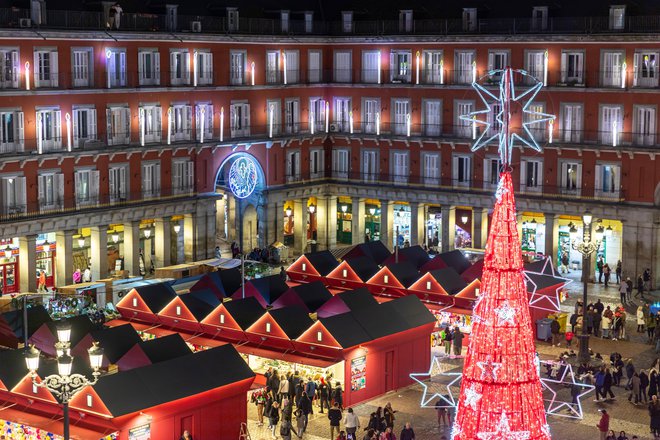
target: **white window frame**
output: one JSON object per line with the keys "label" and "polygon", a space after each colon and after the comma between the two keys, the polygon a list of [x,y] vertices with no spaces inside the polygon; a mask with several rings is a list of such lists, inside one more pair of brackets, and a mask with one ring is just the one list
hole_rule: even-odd
{"label": "white window frame", "polygon": [[412,80],[412,72],[414,68],[414,64],[411,50],[407,49],[397,49],[390,52],[390,82],[395,83],[401,83],[410,84]]}
{"label": "white window frame", "polygon": [[[34,86],[37,88],[53,88],[58,87],[59,72],[58,71],[58,53],[57,48],[34,48],[34,62],[33,66],[34,70]],[[42,64],[41,60],[47,61],[48,65]]]}
{"label": "white window frame", "polygon": [[172,141],[190,141],[192,138],[192,133],[193,127],[192,122],[192,106],[186,103],[176,103],[171,105],[172,111],[170,121],[171,128],[170,131]]}
{"label": "white window frame", "polygon": [[473,80],[473,63],[476,59],[476,50],[455,50],[454,65],[455,84],[471,84]]}
{"label": "white window frame", "polygon": [[307,33],[312,33],[313,31],[313,12],[309,11],[308,11],[304,13],[304,32]]}
{"label": "white window frame", "polygon": [[310,118],[311,114],[308,115],[308,122],[310,125],[310,132],[311,130],[311,124],[314,124],[314,133],[320,132],[324,132],[325,130],[326,101],[321,97],[310,97],[309,102],[309,112],[313,114],[313,120]]}
{"label": "white window frame", "polygon": [[[140,124],[144,124],[144,139],[145,143],[152,143],[161,142],[162,138],[162,109],[160,105],[156,104],[142,104],[138,111],[144,115],[138,119]],[[139,128],[140,132],[140,136],[142,136],[143,127],[140,125]]]}
{"label": "white window frame", "polygon": [[[530,76],[534,77],[537,81],[542,82],[544,81],[545,50],[525,50],[525,69]],[[525,80],[529,83],[533,82],[528,78]]]}
{"label": "white window frame", "polygon": [[[339,83],[350,83],[352,80],[352,50],[335,50],[333,54],[333,62],[334,82]],[[346,66],[344,65],[347,60],[349,64]]]}
{"label": "white window frame", "polygon": [[308,49],[308,83],[318,83],[322,82],[323,75],[322,72],[322,59],[323,55],[322,50],[318,49]]}
{"label": "white window frame", "polygon": [[362,83],[366,83],[377,84],[379,80],[380,58],[380,51],[376,50],[363,50],[362,55],[361,66],[362,64],[361,81]]}
{"label": "white window frame", "polygon": [[625,61],[625,50],[612,50],[609,49],[605,50],[601,50],[601,73],[600,78],[602,87],[609,87],[620,88],[622,84],[622,65]]}
{"label": "white window frame", "polygon": [[585,82],[585,68],[586,54],[584,50],[578,50],[571,49],[569,50],[562,50],[561,57],[561,83],[569,85],[584,86]]}
{"label": "white window frame", "polygon": [[[559,174],[560,192],[565,195],[580,196],[581,194],[582,180],[582,161],[570,159],[572,160],[559,160]],[[575,173],[575,177],[569,177],[574,173]]]}
{"label": "white window frame", "polygon": [[247,72],[248,68],[247,63],[247,50],[230,50],[230,85],[247,85]]}
{"label": "white window frame", "polygon": [[0,154],[19,152],[24,150],[24,113],[18,109],[0,109]]}
{"label": "white window frame", "polygon": [[285,34],[289,34],[290,24],[290,11],[288,10],[281,10],[280,13],[280,20],[281,32]]}
{"label": "white window frame", "polygon": [[639,49],[634,52],[633,61],[634,68],[633,73],[633,84],[635,87],[650,88],[658,87],[658,83],[660,58],[660,52],[656,49]]}
{"label": "white window frame", "polygon": [[362,180],[365,182],[375,182],[380,180],[380,162],[379,164],[380,150],[371,148],[366,148],[361,150],[361,170]]}
{"label": "white window frame", "polygon": [[410,165],[410,156],[409,151],[403,150],[392,150],[390,153],[390,173],[392,177],[392,181],[394,185],[406,185],[409,179],[411,170]]}
{"label": "white window frame", "polygon": [[[620,199],[621,181],[621,173],[622,167],[620,163],[606,162],[602,162],[598,161],[595,166],[594,193],[594,197],[601,199]],[[610,173],[612,174],[610,182],[604,182],[605,173],[607,168],[610,168]]]}
{"label": "white window frame", "polygon": [[159,159],[154,161],[146,161],[142,162],[141,170],[142,182],[142,196],[144,199],[155,198],[159,197],[161,193],[161,163]]}
{"label": "white window frame", "polygon": [[238,8],[232,7],[227,7],[227,30],[230,32],[237,32],[239,29],[239,13]]}
{"label": "white window frame", "polygon": [[285,177],[287,183],[293,182],[297,182],[301,180],[301,159],[302,157],[300,149],[292,149],[287,151],[286,152],[286,164]]}
{"label": "white window frame", "polygon": [[0,47],[0,89],[19,88],[20,84],[20,74],[21,70],[20,63],[20,53],[18,47]]}
{"label": "white window frame", "polygon": [[214,107],[212,103],[208,102],[203,102],[195,104],[195,138],[197,141],[201,141],[201,129],[200,124],[202,117],[202,107],[204,110],[204,142],[209,141],[213,139],[214,125],[213,126],[214,118]]}
{"label": "white window frame", "polygon": [[407,119],[408,115],[411,115],[411,100],[408,98],[391,98],[391,119],[392,123],[391,132],[396,135],[401,135],[405,136],[407,133]]}
{"label": "white window frame", "polygon": [[[77,207],[95,205],[99,203],[99,193],[100,171],[92,168],[77,168],[74,172],[75,196]],[[85,181],[86,185],[86,188],[80,188]]]}
{"label": "white window frame", "polygon": [[74,88],[79,87],[90,87],[93,85],[94,71],[94,52],[92,47],[73,47],[71,50],[71,69],[72,85]]}
{"label": "white window frame", "polygon": [[532,30],[537,31],[543,31],[547,30],[548,26],[548,6],[534,6],[532,12]]}
{"label": "white window frame", "polygon": [[[157,48],[140,48],[138,51],[138,68],[139,86],[156,86],[160,85],[160,54]],[[148,70],[146,60],[150,59],[149,68]]]}
{"label": "white window frame", "polygon": [[[504,49],[492,49],[488,51],[488,70],[502,70],[506,68],[510,63],[511,55],[510,50]],[[501,74],[496,74],[491,77],[497,80],[501,79]]]}
{"label": "white window frame", "polygon": [[468,154],[452,154],[452,181],[454,187],[471,187],[472,181],[472,155]]}
{"label": "white window frame", "polygon": [[523,157],[520,162],[520,191],[526,193],[541,193],[543,186],[543,161],[539,159]]}
{"label": "white window frame", "polygon": [[323,178],[325,173],[324,172],[324,150],[321,148],[311,148],[310,151],[310,178],[313,179]]}
{"label": "white window frame", "polygon": [[108,189],[109,201],[112,203],[123,202],[128,199],[128,187],[129,183],[128,180],[129,164],[111,164],[108,168]]}
{"label": "white window frame", "polygon": [[281,54],[280,50],[266,50],[265,66],[266,84],[279,84],[281,80]]}
{"label": "white window frame", "polygon": [[286,59],[286,64],[287,84],[295,84],[299,82],[300,60],[300,54],[299,50],[287,50],[284,52],[284,56]]}
{"label": "white window frame", "polygon": [[56,170],[44,170],[39,172],[38,177],[38,202],[40,211],[43,212],[51,211],[63,208],[64,190],[64,175]]}
{"label": "white window frame", "polygon": [[185,48],[171,48],[169,52],[170,66],[170,84],[173,86],[190,85],[191,75],[191,55],[189,49]]}
{"label": "white window frame", "polygon": [[455,136],[464,138],[468,138],[472,137],[473,129],[473,123],[467,120],[461,119],[460,116],[474,111],[475,107],[475,100],[454,100],[454,118]]}
{"label": "white window frame", "polygon": [[444,50],[425,50],[422,52],[423,72],[422,79],[425,84],[442,84],[444,81]]}
{"label": "white window frame", "polygon": [[370,134],[377,134],[377,127],[376,125],[378,121],[376,117],[377,114],[380,114],[381,110],[381,105],[380,98],[363,97],[361,105],[361,112],[362,132]]}
{"label": "white window frame", "polygon": [[463,14],[462,18],[463,26],[463,31],[470,32],[476,31],[478,27],[478,21],[477,8],[463,8]]}
{"label": "white window frame", "polygon": [[290,134],[295,134],[301,131],[300,112],[300,98],[286,98],[284,102],[284,128],[285,133]]}
{"label": "white window frame", "polygon": [[[547,138],[548,126],[548,121],[531,124],[528,128],[531,133],[533,137],[536,141],[543,141]],[[536,101],[527,108],[531,111],[539,113],[545,113],[546,109],[545,102]],[[530,113],[523,113],[523,122],[530,122],[542,119],[543,116]]]}
{"label": "white window frame", "polygon": [[[560,114],[559,127],[561,135],[560,137],[561,141],[574,143],[581,142],[583,134],[584,120],[584,103],[560,103]],[[572,116],[569,117],[569,111]]]}
{"label": "white window frame", "polygon": [[[92,106],[73,106],[72,111],[72,148],[83,148],[87,141],[97,141],[97,110]],[[86,119],[86,124],[81,124],[81,122],[85,122]]]}
{"label": "white window frame", "polygon": [[341,11],[342,21],[342,31],[345,33],[352,33],[354,29],[353,16],[353,11]]}
{"label": "white window frame", "polygon": [[62,114],[59,107],[48,107],[46,108],[37,108],[36,115],[36,120],[39,125],[38,130],[38,138],[41,138],[42,153],[61,150],[62,146]]}
{"label": "white window frame", "polygon": [[266,128],[269,133],[270,131],[270,119],[271,107],[272,109],[273,116],[272,127],[272,132],[275,137],[281,133],[282,123],[282,117],[281,100],[277,99],[269,99],[266,101],[267,115],[267,120],[266,118],[267,126]]}
{"label": "white window frame", "polygon": [[441,177],[441,152],[423,152],[421,156],[420,167],[420,172],[425,186],[439,186]]}
{"label": "white window frame", "polygon": [[[442,125],[443,103],[442,99],[428,99],[422,98],[422,132],[424,136],[440,136],[442,133]],[[438,111],[437,114],[437,118],[430,118],[429,113],[429,107],[431,104],[437,107]]]}
{"label": "white window frame", "polygon": [[414,27],[413,22],[413,9],[408,9],[404,10],[399,10],[399,32],[408,33],[412,32]]}
{"label": "white window frame", "polygon": [[623,130],[623,105],[617,104],[599,104],[599,138],[601,142],[606,145],[612,145],[614,141],[614,135],[613,124],[615,121],[617,125],[616,134],[616,145],[620,145],[622,137],[621,134]]}
{"label": "white window frame", "polygon": [[3,214],[8,215],[18,214],[27,212],[26,179],[23,175],[2,175],[0,178],[0,192],[2,199],[2,208]]}
{"label": "white window frame", "polygon": [[195,175],[194,174],[194,161],[187,159],[173,159],[172,164],[172,191],[174,195],[192,193],[194,190]]}
{"label": "white window frame", "polygon": [[250,104],[246,101],[236,101],[231,103],[230,108],[230,136],[233,138],[237,138],[250,136]]}
{"label": "white window frame", "polygon": [[501,168],[501,161],[499,156],[492,155],[488,155],[484,158],[483,171],[483,185],[484,189],[493,189],[497,188],[499,180],[499,171]]}
{"label": "white window frame", "polygon": [[332,149],[332,178],[346,179],[349,177],[350,169],[350,148],[337,147]]}
{"label": "white window frame", "polygon": [[657,107],[653,105],[633,105],[633,124],[634,144],[637,145],[651,146],[656,144],[657,120]]}
{"label": "white window frame", "polygon": [[106,110],[106,126],[107,142],[109,146],[116,145],[123,145],[130,144],[131,119],[130,108],[126,103],[125,105],[109,105]]}
{"label": "white window frame", "polygon": [[625,28],[626,10],[626,5],[610,5],[609,14],[609,30],[622,30]]}
{"label": "white window frame", "polygon": [[345,97],[335,97],[333,100],[333,106],[332,110],[333,114],[333,123],[336,132],[349,132],[350,126],[350,113],[352,110],[352,102],[351,98]]}
{"label": "white window frame", "polygon": [[127,58],[126,48],[108,48],[106,51],[106,81],[110,83],[105,86],[111,88],[126,87],[127,85]]}

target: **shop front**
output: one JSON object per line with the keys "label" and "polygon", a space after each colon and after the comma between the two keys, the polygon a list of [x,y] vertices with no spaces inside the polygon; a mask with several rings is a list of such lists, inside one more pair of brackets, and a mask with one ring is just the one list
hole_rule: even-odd
{"label": "shop front", "polygon": [[284,215],[283,228],[283,235],[284,245],[289,247],[293,247],[294,243],[294,206],[293,201],[287,201],[284,205],[284,212],[280,215]]}
{"label": "shop front", "polygon": [[398,246],[402,247],[411,244],[411,212],[409,204],[395,203],[393,206],[393,227],[396,236],[398,230]]}
{"label": "shop front", "polygon": [[19,254],[18,245],[14,243],[15,239],[7,239],[3,240],[0,240],[0,294],[9,294],[18,293],[19,289],[19,260],[18,258]]}
{"label": "shop front", "polygon": [[352,200],[348,197],[338,197],[337,204],[337,229],[336,236],[338,244],[352,244],[352,223],[353,219],[352,206]]}
{"label": "shop front", "polygon": [[541,214],[524,212],[526,213],[522,213],[522,223],[521,234],[522,238],[521,243],[521,248],[524,258],[528,261],[534,261],[538,256],[545,255],[545,235],[546,231],[545,224],[545,217]]}
{"label": "shop front", "polygon": [[429,249],[437,252],[441,251],[442,245],[442,219],[441,208],[438,206],[429,206],[428,211],[428,219],[426,223],[426,244]]}
{"label": "shop front", "polygon": [[467,248],[472,248],[472,210],[469,208],[456,208],[455,213],[455,241],[454,246],[456,249]]}
{"label": "shop front", "polygon": [[365,208],[366,212],[365,217],[365,241],[379,241],[381,236],[380,232],[381,220],[381,209],[379,200],[367,199],[365,202]]}

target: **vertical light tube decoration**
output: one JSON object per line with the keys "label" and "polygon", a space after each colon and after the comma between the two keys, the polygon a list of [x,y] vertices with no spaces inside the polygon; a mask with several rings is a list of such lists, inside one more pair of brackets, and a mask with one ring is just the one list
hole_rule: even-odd
{"label": "vertical light tube decoration", "polygon": [[549,55],[548,50],[545,50],[544,55],[543,75],[543,85],[547,87],[548,69],[548,59]]}
{"label": "vertical light tube decoration", "polygon": [[349,112],[349,128],[350,134],[353,134],[353,129],[354,125],[353,120],[353,111]]}
{"label": "vertical light tube decoration", "polygon": [[406,116],[406,123],[407,137],[410,137],[411,133],[411,116],[409,112]]}
{"label": "vertical light tube decoration", "polygon": [[197,60],[198,56],[198,52],[194,50],[193,55],[193,86],[197,88],[198,74],[198,62]]}
{"label": "vertical light tube decoration", "polygon": [[224,107],[221,107],[220,114],[220,142],[223,142],[224,134]]}
{"label": "vertical light tube decoration", "polygon": [[254,86],[255,84],[255,61],[251,62],[251,85]]}
{"label": "vertical light tube decoration", "polygon": [[443,85],[444,83],[444,59],[441,59],[440,62],[440,84]]}
{"label": "vertical light tube decoration", "polygon": [[25,64],[25,78],[26,90],[30,91],[30,64],[31,63],[27,62]]}
{"label": "vertical light tube decoration", "polygon": [[107,88],[110,89],[111,87],[111,77],[110,64],[110,60],[112,56],[112,51],[108,49],[106,51],[106,62],[107,82]]}
{"label": "vertical light tube decoration", "polygon": [[472,138],[474,141],[477,137],[477,120],[476,116],[473,116],[472,131]]}
{"label": "vertical light tube decoration", "polygon": [[548,129],[549,133],[548,138],[549,143],[552,144],[553,142],[554,123],[554,119],[550,119],[548,122]]}
{"label": "vertical light tube decoration", "polygon": [[379,49],[378,53],[377,72],[378,85],[379,84],[381,84],[381,67],[382,69],[381,62],[381,52]]}
{"label": "vertical light tube decoration", "polygon": [[330,112],[329,106],[329,102],[326,101],[325,104],[325,130],[327,134],[329,131],[329,110]]}
{"label": "vertical light tube decoration", "polygon": [[420,77],[420,53],[418,50],[416,53],[416,84],[419,85]]}
{"label": "vertical light tube decoration", "polygon": [[172,115],[172,107],[169,107],[167,113],[168,117],[167,126],[167,144],[170,145],[171,143],[171,127],[172,119],[171,121]]}
{"label": "vertical light tube decoration", "polygon": [[625,61],[624,61],[621,66],[621,88],[624,88],[625,90],[626,84],[627,64]]}
{"label": "vertical light tube decoration", "polygon": [[310,134],[314,134],[315,125],[314,114],[313,110],[310,110],[309,115],[309,120]]}
{"label": "vertical light tube decoration", "polygon": [[270,104],[269,109],[269,138],[272,138],[273,134],[274,112],[274,105],[272,104]]}
{"label": "vertical light tube decoration", "polygon": [[37,114],[37,124],[36,129],[38,154],[42,154],[43,152],[43,140],[41,134],[42,115],[39,111]]}
{"label": "vertical light tube decoration", "polygon": [[376,133],[378,137],[380,134],[380,112],[377,112],[376,115]]}
{"label": "vertical light tube decoration", "polygon": [[612,122],[612,144],[615,148],[617,145],[617,141],[618,127],[618,123],[616,120]]}
{"label": "vertical light tube decoration", "polygon": [[205,123],[205,119],[206,105],[202,103],[200,110],[200,121],[199,125],[200,127],[200,143],[204,144]]}
{"label": "vertical light tube decoration", "polygon": [[139,113],[140,135],[140,143],[143,148],[145,144],[145,112],[144,108],[139,108]]}
{"label": "vertical light tube decoration", "polygon": [[71,123],[71,115],[67,112],[65,116],[67,133],[67,151],[71,152],[72,150],[72,144]]}
{"label": "vertical light tube decoration", "polygon": [[473,61],[472,64],[472,73],[473,83],[477,81],[477,70],[476,61]]}
{"label": "vertical light tube decoration", "polygon": [[282,57],[283,75],[283,82],[285,86],[287,83],[287,70],[286,57],[286,53],[283,49],[282,53]]}

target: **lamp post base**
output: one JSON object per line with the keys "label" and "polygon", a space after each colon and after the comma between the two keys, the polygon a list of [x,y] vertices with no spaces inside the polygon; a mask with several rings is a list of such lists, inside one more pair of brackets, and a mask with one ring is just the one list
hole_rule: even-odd
{"label": "lamp post base", "polygon": [[585,363],[589,363],[591,359],[589,351],[589,334],[581,334],[577,336],[579,341],[579,348],[578,359],[580,364]]}

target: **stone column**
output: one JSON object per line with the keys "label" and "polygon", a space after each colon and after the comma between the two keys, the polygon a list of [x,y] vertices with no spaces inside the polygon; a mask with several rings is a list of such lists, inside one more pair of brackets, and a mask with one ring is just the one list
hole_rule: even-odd
{"label": "stone column", "polygon": [[365,228],[365,198],[352,197],[352,244],[356,245],[364,242]]}
{"label": "stone column", "polygon": [[559,248],[558,250],[559,230],[558,219],[556,214],[544,213],[545,223],[545,255],[551,257],[554,265],[558,268],[558,258]]}
{"label": "stone column", "polygon": [[140,274],[139,267],[140,232],[139,225],[139,221],[132,221],[123,225],[124,229],[124,256],[123,254],[124,262],[124,269],[128,271],[130,276],[137,276]]}
{"label": "stone column", "polygon": [[327,218],[328,214],[328,197],[317,196],[317,204],[316,208],[315,215],[317,229],[317,239],[318,250],[324,250],[328,249],[327,243],[329,231],[328,230],[328,222]]}
{"label": "stone column", "polygon": [[198,222],[193,214],[184,214],[182,233],[183,233],[184,259],[185,262],[190,262],[195,261],[196,241]]}
{"label": "stone column", "polygon": [[97,226],[91,228],[91,245],[90,249],[91,263],[91,270],[92,280],[95,281],[106,278],[108,274],[107,242],[107,225]]}
{"label": "stone column", "polygon": [[426,224],[425,205],[420,203],[410,203],[411,215],[411,238],[410,242],[411,246],[418,245],[423,246],[425,243],[425,232]]}
{"label": "stone column", "polygon": [[284,202],[277,202],[275,205],[274,219],[275,225],[275,229],[274,234],[275,238],[278,242],[283,243],[284,241],[284,220],[285,222]]}
{"label": "stone column", "polygon": [[474,233],[473,238],[473,246],[478,249],[485,249],[487,240],[488,232],[488,210],[484,208],[473,208],[473,229]]}
{"label": "stone column", "polygon": [[386,200],[381,200],[381,240],[385,245],[388,249],[392,250],[394,245],[393,218],[394,213],[393,210],[393,202]]}
{"label": "stone column", "polygon": [[72,277],[73,271],[73,236],[76,231],[72,230],[65,231],[60,231],[56,232],[56,250],[57,254],[56,258],[55,279],[55,286],[70,285],[73,281]]}
{"label": "stone column", "polygon": [[233,196],[225,195],[225,201],[228,205],[228,214],[227,223],[228,227],[227,236],[227,242],[231,243],[231,242],[235,241],[239,242],[239,246],[242,246],[242,244],[238,238],[241,238],[237,236],[238,226],[236,223],[236,212],[239,207],[235,200]]}
{"label": "stone column", "polygon": [[455,233],[456,211],[456,206],[447,206],[443,205],[441,208],[442,224],[442,237],[441,248],[442,252],[447,252],[455,248]]}
{"label": "stone column", "polygon": [[301,254],[306,251],[307,243],[307,217],[308,213],[307,208],[307,198],[303,199],[298,199],[294,201],[294,207],[293,211],[294,219],[294,249],[297,254]]}
{"label": "stone column", "polygon": [[19,238],[19,251],[20,293],[33,293],[37,291],[36,257],[36,235],[29,235],[20,237]]}
{"label": "stone column", "polygon": [[329,196],[327,199],[327,217],[326,215],[327,222],[326,249],[335,249],[337,242],[337,210],[338,200],[336,196]]}
{"label": "stone column", "polygon": [[[155,258],[154,264],[155,268],[160,268],[168,266],[171,264],[170,258],[171,240],[171,222],[169,217],[159,218],[155,220],[155,232],[154,236]],[[186,225],[184,225],[184,235],[185,233]]]}
{"label": "stone column", "polygon": [[278,240],[276,233],[278,225],[278,220],[276,214],[278,212],[277,207],[278,203],[271,202],[266,205],[266,217],[267,215],[266,224],[266,244],[269,245]]}

